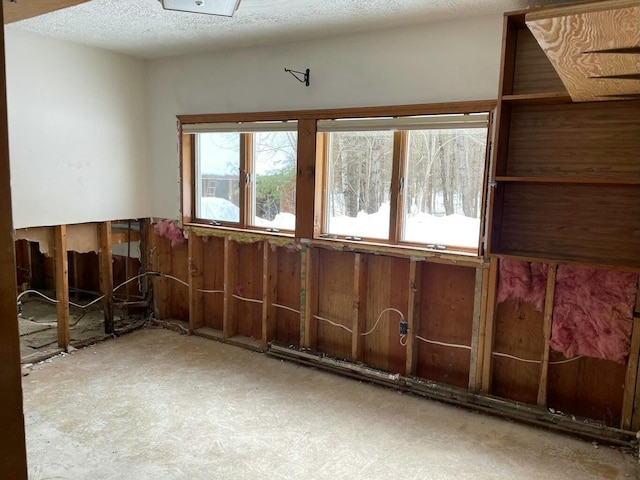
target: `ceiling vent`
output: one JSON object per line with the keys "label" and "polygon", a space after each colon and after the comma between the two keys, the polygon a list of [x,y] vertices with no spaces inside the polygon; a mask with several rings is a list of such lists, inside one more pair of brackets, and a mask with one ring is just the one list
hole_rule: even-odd
{"label": "ceiling vent", "polygon": [[169,10],[196,13],[223,16],[231,17],[237,9],[241,0],[159,0],[165,10]]}

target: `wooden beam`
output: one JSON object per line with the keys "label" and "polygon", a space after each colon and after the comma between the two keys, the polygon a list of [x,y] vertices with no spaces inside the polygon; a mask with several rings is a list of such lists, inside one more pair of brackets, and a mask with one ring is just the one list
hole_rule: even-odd
{"label": "wooden beam", "polygon": [[404,190],[402,187],[402,180],[405,176],[403,159],[405,154],[406,148],[407,132],[394,131],[393,150],[393,156],[391,180],[391,192],[397,192],[397,195],[391,195],[390,204],[389,235],[389,240],[391,244],[397,244],[401,239],[401,225],[403,216],[404,202]]}
{"label": "wooden beam", "polygon": [[478,338],[478,355],[476,363],[475,383],[473,387],[474,392],[480,391],[482,387],[482,375],[484,364],[487,321],[487,308],[489,289],[489,268],[482,268],[482,288],[481,293],[480,316]]}
{"label": "wooden beam", "polygon": [[278,254],[277,250],[272,251],[268,240],[264,240],[263,247],[263,258],[262,319],[262,348],[266,350],[268,343],[272,341],[275,337],[276,331],[276,307],[273,306],[277,299],[278,258]]}
{"label": "wooden beam", "polygon": [[204,326],[204,296],[203,292],[204,280],[203,245],[202,238],[191,231],[188,240],[189,296],[189,330],[194,331]]}
{"label": "wooden beam", "polygon": [[364,362],[364,353],[365,337],[362,336],[366,325],[366,315],[367,311],[366,307],[367,299],[367,258],[366,254],[356,253],[354,263],[354,293],[353,312],[352,335],[352,359],[359,362]]}
{"label": "wooden beam", "polygon": [[544,306],[543,329],[543,338],[544,344],[541,362],[540,379],[537,398],[537,404],[542,407],[546,407],[547,401],[547,393],[548,371],[552,322],[556,280],[557,264],[549,263],[547,269],[547,277],[546,292]]}
{"label": "wooden beam", "polygon": [[0,62],[3,67],[0,71],[0,206],[0,280],[0,310],[2,317],[0,324],[0,383],[2,390],[0,397],[0,424],[2,432],[0,439],[0,478],[23,480],[27,480],[27,465],[21,382],[20,351],[16,296],[17,292],[16,277],[14,231],[13,227],[9,153],[6,95],[6,80],[4,64],[4,32],[0,32]]}
{"label": "wooden beam", "polygon": [[417,369],[418,349],[415,338],[418,333],[420,317],[420,299],[422,268],[422,264],[411,258],[409,270],[409,287],[407,317],[408,327],[406,349],[406,355],[405,376],[414,376]]}
{"label": "wooden beam", "polygon": [[313,249],[305,246],[301,252],[301,271],[300,280],[301,320],[300,324],[301,330],[301,335],[300,342],[302,347],[309,348],[313,350],[317,349],[317,320],[313,317],[316,315],[318,307],[318,282],[316,281],[318,274],[318,262],[317,257]]}
{"label": "wooden beam", "polygon": [[481,389],[481,393],[490,393],[492,380],[493,352],[493,344],[495,332],[495,312],[499,264],[499,260],[492,257],[489,272],[488,285],[485,334]]}
{"label": "wooden beam", "polygon": [[640,416],[640,412],[634,411],[640,407],[640,403],[637,398],[640,394],[636,391],[638,378],[638,371],[640,355],[640,316],[634,316],[629,357],[627,361],[627,369],[624,389],[621,422],[621,428],[627,430],[631,430],[633,422],[634,416]]}
{"label": "wooden beam", "polygon": [[478,363],[482,362],[480,352],[481,322],[484,317],[482,314],[483,284],[485,268],[477,268],[475,278],[474,302],[472,326],[471,349],[469,375],[469,391],[475,391],[479,388],[478,383]]}
{"label": "wooden beam", "polygon": [[232,295],[235,290],[237,282],[237,244],[225,236],[224,245],[224,295],[223,318],[223,334],[225,338],[230,338],[237,335],[238,320],[236,317],[236,302]]}
{"label": "wooden beam", "polygon": [[19,0],[17,1],[3,0],[4,24],[12,23],[52,12],[58,10],[78,5],[90,1],[88,0]]}
{"label": "wooden beam", "polygon": [[316,148],[317,134],[317,121],[313,120],[298,120],[298,127],[296,197],[296,226],[295,237],[298,239],[302,238],[311,239],[314,235],[315,191]]}
{"label": "wooden beam", "polygon": [[69,346],[70,338],[69,309],[68,261],[66,244],[67,242],[66,225],[55,226],[54,233],[54,252],[55,278],[57,322],[57,330],[58,346],[66,350]]}
{"label": "wooden beam", "polygon": [[99,257],[99,278],[101,295],[104,295],[102,302],[104,317],[104,329],[106,334],[114,333],[113,293],[113,286],[112,247],[112,223],[108,221],[98,225],[100,246]]}
{"label": "wooden beam", "polygon": [[[195,135],[191,134],[182,134],[180,137],[180,148],[181,152],[180,167],[181,197],[181,211],[183,224],[191,222],[196,215],[195,206],[196,198],[196,186],[195,181],[197,181],[195,173],[197,171],[195,167]],[[180,131],[182,126],[178,123]]]}

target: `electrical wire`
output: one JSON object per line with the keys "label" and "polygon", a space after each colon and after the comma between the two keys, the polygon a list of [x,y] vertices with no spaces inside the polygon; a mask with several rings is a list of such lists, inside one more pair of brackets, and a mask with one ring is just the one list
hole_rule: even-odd
{"label": "electrical wire", "polygon": [[319,320],[324,321],[332,325],[343,329],[349,332],[349,333],[353,333],[353,331],[349,328],[341,324],[335,323],[325,318],[321,317],[317,315],[313,315],[313,317]]}
{"label": "electrical wire", "polygon": [[302,313],[298,310],[294,309],[294,308],[279,304],[275,303],[272,303],[272,306],[283,309],[291,311],[298,314],[300,314]]}
{"label": "electrical wire", "polygon": [[253,299],[244,297],[234,294],[232,294],[232,297],[244,301],[249,302],[262,304],[264,302],[261,300]]}
{"label": "electrical wire", "polygon": [[[536,360],[526,359],[519,357],[499,352],[492,352],[492,355],[507,358],[525,363],[540,364],[543,362],[540,360]],[[572,362],[579,359],[584,357],[581,355],[569,359],[558,361],[553,361],[547,363],[550,365],[558,365],[567,363]]]}
{"label": "electrical wire", "polygon": [[366,336],[370,334],[374,331],[375,331],[380,320],[383,314],[387,312],[387,311],[391,311],[395,312],[399,314],[401,318],[401,322],[405,322],[405,318],[403,314],[400,310],[393,308],[390,307],[383,310],[382,311],[379,315],[373,327],[368,331],[364,333],[361,333],[361,336]]}
{"label": "electrical wire", "polygon": [[225,291],[223,290],[209,290],[197,289],[197,292],[204,293],[225,293]]}
{"label": "electrical wire", "polygon": [[[183,285],[188,287],[189,285],[188,283],[178,278],[171,275],[160,273],[159,276],[169,278],[174,280],[182,284]],[[156,273],[154,272],[147,272],[150,273]]]}
{"label": "electrical wire", "polygon": [[471,350],[471,347],[466,345],[448,343],[431,340],[425,338],[417,335],[414,337],[426,343],[433,344],[448,347],[464,349]]}

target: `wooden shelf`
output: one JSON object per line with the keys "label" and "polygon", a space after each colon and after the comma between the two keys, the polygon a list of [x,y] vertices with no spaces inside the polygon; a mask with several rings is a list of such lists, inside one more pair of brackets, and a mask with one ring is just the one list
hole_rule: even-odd
{"label": "wooden shelf", "polygon": [[571,97],[565,92],[560,92],[556,93],[535,93],[523,94],[503,95],[501,98],[502,101],[512,103],[518,103],[528,105],[550,105],[571,103],[572,101]]}
{"label": "wooden shelf", "polygon": [[583,178],[561,177],[536,177],[532,176],[528,177],[512,176],[496,176],[494,181],[501,182],[539,183],[546,184],[563,184],[586,185],[611,185],[634,186],[640,186],[640,178],[636,179],[593,178]]}
{"label": "wooden shelf", "polygon": [[622,263],[611,262],[609,259],[590,259],[588,262],[581,258],[569,258],[563,255],[558,255],[553,253],[547,252],[519,251],[505,251],[493,252],[490,257],[505,258],[522,261],[542,263],[554,262],[560,265],[572,265],[585,266],[594,268],[611,269],[621,271],[640,272],[640,266],[632,266]]}

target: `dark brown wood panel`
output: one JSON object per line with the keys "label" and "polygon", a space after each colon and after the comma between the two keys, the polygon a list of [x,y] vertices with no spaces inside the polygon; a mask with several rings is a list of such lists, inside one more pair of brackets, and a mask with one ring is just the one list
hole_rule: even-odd
{"label": "dark brown wood panel", "polygon": [[[367,277],[366,318],[364,333],[369,332],[374,326],[382,311],[390,307],[390,283],[380,280],[390,278],[391,272],[391,257],[378,257],[372,255],[367,259],[368,273]],[[389,353],[392,341],[399,343],[399,323],[400,317],[396,312],[388,311],[381,316],[376,328],[364,337],[364,362],[373,367],[384,370],[389,370]],[[406,305],[399,309],[406,316]]]}
{"label": "dark brown wood panel", "polygon": [[[128,260],[126,256],[112,256],[113,282],[114,288],[119,286],[127,280],[141,273],[141,263],[140,259],[130,257]],[[146,280],[143,278],[138,281],[133,281],[119,288],[114,292],[114,296],[119,299],[126,298],[127,292],[131,296],[141,296],[140,285]]]}
{"label": "dark brown wood panel", "polygon": [[533,106],[512,106],[506,170],[505,176],[617,179],[640,183],[640,102],[633,101],[587,103]]}
{"label": "dark brown wood panel", "polygon": [[[601,421],[610,426],[619,427],[620,423],[626,370],[626,366],[610,361],[584,357],[577,360],[563,364],[549,366],[548,381],[548,406],[566,414],[581,416]],[[552,351],[550,358],[550,362],[566,360],[563,355]]]}
{"label": "dark brown wood panel", "polygon": [[640,267],[640,186],[585,185],[548,185],[520,183],[504,184],[504,201],[503,205],[500,246],[493,245],[493,252],[539,258],[584,262],[613,266]]}
{"label": "dark brown wood panel", "polygon": [[[533,304],[526,302],[516,305],[511,300],[497,304],[496,310],[494,343],[493,352],[506,354],[528,360],[539,361],[542,357],[544,345],[543,328],[543,312],[536,310]],[[540,377],[540,363],[529,363],[493,355],[492,386],[490,394],[530,404],[536,404]]]}
{"label": "dark brown wood panel", "polygon": [[[280,246],[277,250],[278,259],[277,270],[277,288],[276,303],[299,311],[300,307],[300,276],[301,264],[300,251],[297,249],[291,249]],[[291,345],[300,346],[300,314],[283,308],[277,307],[276,312],[276,340]]]}
{"label": "dark brown wood panel", "polygon": [[[99,271],[99,265],[98,254],[94,252],[83,253],[73,252],[67,252],[69,269],[69,285],[71,289],[82,290],[96,293],[100,292]],[[77,291],[73,298],[82,298],[87,296]]]}
{"label": "dark brown wood panel", "polygon": [[[203,247],[203,290],[211,290],[224,291],[224,239],[215,237],[202,237]],[[224,293],[204,293],[204,324],[208,327],[223,330]]]}
{"label": "dark brown wood panel", "polygon": [[47,257],[39,251],[39,242],[29,242],[29,246],[31,254],[31,272],[32,276],[31,283],[32,288],[39,289],[54,289],[54,273],[53,256]]}
{"label": "dark brown wood panel", "polygon": [[[334,323],[343,325],[350,329],[352,325],[354,290],[353,280],[354,262],[355,254],[351,253],[327,250],[319,250],[319,259],[318,263],[319,275],[319,284],[318,288],[319,302],[318,316],[325,318]],[[317,350],[338,358],[351,358],[351,333],[339,327],[332,325],[325,321],[317,320]]]}
{"label": "dark brown wood panel", "polygon": [[16,271],[16,281],[19,289],[26,285],[28,289],[31,284],[31,259],[30,242],[27,240],[16,240],[15,245]]}
{"label": "dark brown wood panel", "polygon": [[[262,300],[262,289],[263,241],[254,243],[238,243],[237,272],[237,283],[230,286],[232,295],[253,300]],[[262,331],[261,321],[262,317],[262,304],[232,297],[236,305],[238,328],[237,333],[257,340],[261,339]]]}
{"label": "dark brown wood panel", "polygon": [[516,56],[515,60],[514,73],[513,94],[546,93],[566,93],[566,89],[546,55],[539,45],[535,38],[527,28],[523,26],[517,32]]}
{"label": "dark brown wood panel", "polygon": [[[171,289],[170,314],[171,318],[183,321],[189,321],[189,291],[188,286],[169,278],[168,281],[172,282]],[[171,275],[183,281],[188,283],[189,278],[188,261],[188,246],[186,242],[182,244],[172,247],[170,252],[171,258]]]}
{"label": "dark brown wood panel", "polygon": [[[471,346],[471,341],[475,287],[475,268],[430,263],[426,263],[422,268],[421,297],[422,310],[418,335],[428,340],[460,345]],[[426,343],[418,338],[418,359],[417,376],[464,388],[468,388],[470,359],[470,350]]]}
{"label": "dark brown wood panel", "polygon": [[[391,257],[390,264],[389,289],[389,307],[402,311],[406,319],[408,314],[409,282],[409,271],[410,263],[409,259]],[[389,329],[389,335],[388,370],[393,372],[404,373],[406,365],[407,347],[400,344],[399,337],[399,324],[394,324]],[[377,278],[376,281],[380,282],[381,278]]]}

